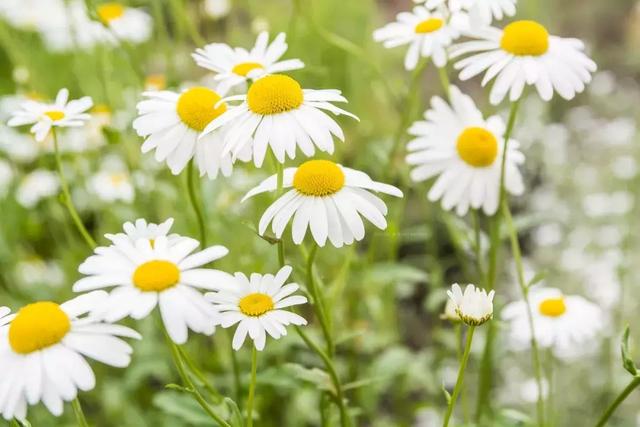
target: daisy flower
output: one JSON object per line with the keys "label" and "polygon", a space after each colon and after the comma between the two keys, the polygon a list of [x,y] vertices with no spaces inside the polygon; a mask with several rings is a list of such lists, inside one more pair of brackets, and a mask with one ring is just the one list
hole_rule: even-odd
{"label": "daisy flower", "polygon": [[54,173],[47,170],[39,169],[30,173],[23,178],[17,187],[15,196],[18,203],[25,208],[33,208],[42,200],[57,195],[60,190],[60,182],[58,176]]}
{"label": "daisy flower", "polygon": [[510,23],[502,30],[492,27],[475,30],[472,35],[479,40],[461,43],[452,47],[450,53],[452,58],[472,53],[472,55],[457,62],[454,67],[460,71],[460,80],[467,80],[485,71],[482,86],[486,85],[496,78],[490,93],[490,102],[496,106],[508,94],[511,101],[521,98],[525,85],[534,86],[542,99],[548,102],[556,91],[563,99],[569,100],[584,90],[586,83],[590,82],[592,73],[596,71],[597,66],[584,52],[584,45],[580,40],[549,35],[545,27],[534,21],[521,20]]}
{"label": "daisy flower", "polygon": [[87,391],[95,388],[95,376],[85,358],[90,358],[111,366],[123,368],[130,364],[132,349],[121,337],[140,339],[140,335],[133,330],[123,326],[105,323],[87,314],[104,302],[108,295],[102,291],[95,291],[75,298],[60,305],[46,301],[38,302],[25,306],[12,316],[6,307],[0,307],[0,362],[3,372],[0,382],[0,411],[6,420],[17,418],[24,421],[28,406],[42,402],[53,415],[58,416],[63,413],[63,402],[75,399],[78,391]]}
{"label": "daisy flower", "polygon": [[110,240],[119,239],[127,236],[133,244],[139,239],[147,239],[151,242],[154,242],[159,236],[166,236],[170,243],[176,239],[180,239],[179,235],[174,233],[170,234],[169,233],[175,219],[169,218],[160,224],[148,223],[144,218],[139,218],[132,222],[128,222],[124,223],[123,228],[124,233],[110,234],[106,234],[105,237]]}
{"label": "daisy flower", "polygon": [[461,287],[457,284],[453,284],[451,290],[446,291],[451,301],[453,301],[455,311],[463,322],[471,326],[479,326],[491,319],[493,315],[493,303],[494,291],[492,290],[488,293],[483,289],[477,288],[471,284],[467,285],[463,293]]}
{"label": "daisy flower", "polygon": [[[373,181],[368,175],[363,172],[347,168],[328,160],[310,160],[295,168],[284,169],[283,180],[283,188],[292,188],[268,207],[259,222],[259,234],[263,236],[270,222],[276,238],[280,238],[288,222],[292,219],[292,236],[295,244],[301,244],[309,227],[313,238],[319,246],[324,246],[328,239],[336,247],[362,240],[365,234],[365,229],[361,216],[368,220],[380,229],[385,229],[387,225],[385,217],[387,210],[385,203],[371,191],[402,197],[402,192],[394,186]],[[255,195],[277,189],[277,178],[274,174],[244,195],[243,201]]]}
{"label": "daisy flower", "polygon": [[80,265],[79,272],[87,276],[77,281],[72,288],[76,293],[102,288],[113,288],[108,298],[92,314],[110,321],[116,321],[128,316],[137,319],[145,318],[157,305],[168,334],[176,344],[186,343],[189,330],[207,335],[213,334],[218,318],[216,310],[204,298],[198,289],[215,290],[233,280],[232,276],[222,271],[201,267],[226,255],[229,251],[223,246],[213,246],[191,255],[199,244],[197,240],[183,236],[170,238],[161,234],[154,239],[142,237],[133,242],[129,236],[121,234],[106,235],[113,244],[109,247],[97,247],[95,252]]}
{"label": "daisy flower", "polygon": [[90,115],[84,112],[92,107],[93,103],[91,98],[86,96],[77,100],[72,100],[68,102],[69,92],[65,87],[59,91],[53,104],[44,103],[33,100],[27,100],[22,103],[20,111],[15,111],[8,122],[8,126],[20,126],[32,124],[30,131],[35,135],[35,139],[39,142],[44,141],[49,132],[52,127],[74,127],[81,126],[90,119]]}
{"label": "daisy flower", "polygon": [[333,135],[344,142],[344,135],[338,124],[322,110],[327,110],[336,115],[347,115],[357,120],[356,116],[330,103],[333,102],[347,102],[339,90],[328,89],[324,90],[303,89],[297,81],[287,75],[273,74],[261,78],[253,82],[246,95],[232,96],[224,99],[230,101],[243,101],[240,105],[230,108],[227,113],[211,121],[204,130],[200,138],[205,138],[222,127],[228,130],[224,139],[223,155],[232,151],[234,158],[244,151],[251,151],[255,166],[261,167],[269,146],[279,162],[284,164],[286,156],[294,159],[298,146],[306,156],[313,156],[316,147],[320,150],[332,154],[334,150]]}
{"label": "daisy flower", "polygon": [[[485,120],[470,97],[461,93],[457,87],[450,86],[451,106],[438,96],[431,99],[431,108],[424,113],[425,120],[416,122],[409,128],[409,133],[416,137],[406,145],[408,149],[407,163],[415,167],[411,172],[412,181],[419,182],[438,176],[428,194],[429,200],[436,201],[442,198],[442,206],[446,211],[456,207],[456,213],[461,216],[465,215],[470,207],[483,210],[487,215],[493,215],[498,209],[500,190],[501,160],[505,144],[504,138],[505,126],[500,116],[492,116]],[[518,195],[524,191],[523,181],[517,166],[524,162],[524,156],[518,149],[519,143],[512,139],[508,143],[505,171],[505,185],[508,192]]]}
{"label": "daisy flower", "polygon": [[137,106],[139,117],[134,120],[133,126],[139,136],[146,138],[141,148],[142,152],[146,153],[155,149],[155,159],[159,162],[165,161],[174,175],[179,174],[194,156],[201,176],[206,175],[212,179],[217,177],[219,170],[225,176],[231,175],[233,162],[229,153],[223,153],[223,131],[209,132],[199,140],[199,136],[208,124],[218,117],[223,117],[227,109],[226,103],[219,103],[221,97],[215,91],[205,87],[192,87],[180,93],[168,91],[150,91],[142,93],[147,99],[139,102]]}
{"label": "daisy flower", "polygon": [[216,73],[215,80],[220,82],[218,89],[225,94],[229,89],[250,79],[254,80],[266,74],[274,74],[303,68],[304,64],[300,59],[279,60],[286,51],[288,47],[285,34],[281,33],[269,44],[269,33],[264,31],[258,35],[254,47],[249,51],[243,48],[233,48],[223,43],[212,43],[196,50],[192,56],[198,65]]}
{"label": "daisy flower", "polygon": [[126,172],[120,171],[112,171],[104,170],[97,173],[90,178],[88,184],[90,190],[101,200],[105,202],[114,202],[119,200],[127,203],[131,203],[135,197],[135,192],[129,176]]}
{"label": "daisy flower", "polygon": [[468,21],[470,25],[479,26],[485,26],[490,25],[493,19],[500,20],[507,16],[515,16],[517,0],[414,0],[415,3],[424,3],[427,8],[431,10],[446,6],[451,13],[464,13],[468,15]]}
{"label": "daisy flower", "polygon": [[[529,294],[529,302],[533,317],[534,328],[537,342],[542,348],[551,348],[558,357],[568,357],[579,354],[587,349],[594,340],[604,329],[606,324],[604,313],[600,307],[580,296],[575,295],[565,296],[561,290],[553,288],[533,287]],[[526,302],[522,300],[509,303],[503,308],[502,316],[509,324],[508,336],[513,346],[517,349],[525,349],[530,346],[531,334],[528,319]]]}
{"label": "daisy flower", "polygon": [[413,70],[417,65],[420,57],[432,58],[435,67],[444,67],[447,62],[447,54],[446,49],[451,45],[452,41],[460,36],[460,30],[454,22],[448,22],[448,18],[442,10],[430,11],[422,6],[416,6],[412,12],[401,12],[397,16],[395,21],[373,32],[374,41],[381,42],[386,49],[409,44],[409,48],[406,54],[404,63],[406,70]]}
{"label": "daisy flower", "polygon": [[134,43],[141,43],[146,41],[150,38],[152,30],[152,19],[147,13],[140,9],[127,7],[121,3],[115,2],[108,2],[96,6],[96,13],[100,21],[110,30],[117,40],[122,40]]}
{"label": "daisy flower", "polygon": [[252,339],[257,350],[262,351],[265,346],[267,333],[276,340],[287,334],[285,326],[290,325],[306,325],[307,321],[299,315],[283,309],[292,306],[307,303],[307,298],[299,295],[291,295],[299,289],[298,284],[294,283],[285,284],[292,271],[292,266],[283,266],[276,275],[252,273],[249,278],[242,273],[235,273],[235,281],[216,292],[206,293],[205,298],[213,303],[221,315],[221,326],[225,328],[238,324],[232,342],[233,349],[237,351],[243,344],[247,335]]}

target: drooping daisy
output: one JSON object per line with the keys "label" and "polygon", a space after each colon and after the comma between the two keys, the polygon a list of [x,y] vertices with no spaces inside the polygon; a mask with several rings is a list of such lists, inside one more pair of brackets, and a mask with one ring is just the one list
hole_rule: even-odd
{"label": "drooping daisy", "polygon": [[196,240],[188,237],[171,238],[159,234],[155,239],[140,238],[134,242],[126,234],[107,235],[114,245],[108,247],[97,247],[95,253],[80,265],[79,272],[88,276],[77,281],[72,288],[76,293],[103,288],[113,288],[109,296],[93,314],[110,322],[129,316],[137,320],[145,317],[158,305],[166,331],[175,343],[182,344],[187,340],[189,330],[207,335],[212,334],[218,321],[217,311],[204,298],[198,289],[215,290],[233,280],[232,276],[222,271],[201,267],[226,255],[229,251],[223,246],[213,246],[191,255],[200,243]]}
{"label": "drooping daisy", "polygon": [[169,242],[182,237],[176,233],[168,234],[173,224],[174,220],[172,217],[159,224],[149,223],[143,218],[139,218],[132,222],[125,222],[123,225],[123,229],[124,233],[110,234],[105,234],[105,237],[110,240],[118,239],[124,237],[128,237],[133,245],[139,239],[147,239],[151,242],[154,242],[159,236],[166,236]]}
{"label": "drooping daisy", "polygon": [[492,290],[488,293],[483,289],[477,288],[471,284],[467,285],[463,293],[461,287],[457,284],[453,284],[451,290],[447,290],[447,294],[454,304],[456,312],[463,322],[471,326],[478,326],[486,322],[492,318],[493,314],[493,303],[494,291]]}
{"label": "drooping daisy", "polygon": [[21,105],[21,110],[14,112],[11,118],[8,122],[8,126],[20,126],[29,124],[33,124],[30,130],[35,136],[36,140],[39,142],[43,142],[52,127],[73,127],[82,126],[86,121],[90,119],[90,115],[84,112],[92,107],[93,103],[91,98],[86,96],[77,100],[72,100],[68,102],[69,92],[65,87],[59,91],[53,104],[44,103],[33,100],[24,101]]}
{"label": "drooping daisy", "polygon": [[555,92],[568,101],[584,90],[586,83],[590,82],[592,73],[596,71],[597,66],[584,52],[584,45],[580,40],[549,35],[546,28],[537,22],[521,20],[510,23],[502,30],[492,27],[475,30],[472,36],[480,40],[471,41],[452,46],[450,53],[452,58],[472,53],[472,55],[457,62],[454,67],[460,71],[460,80],[466,80],[486,71],[482,83],[483,87],[495,78],[490,95],[490,102],[496,106],[508,94],[511,101],[521,98],[525,85],[534,86],[542,99],[546,101],[550,100]]}
{"label": "drooping daisy", "polygon": [[[551,348],[556,356],[563,357],[571,357],[588,350],[590,345],[605,328],[606,324],[604,313],[599,306],[578,295],[564,295],[560,289],[539,287],[530,289],[529,302],[533,317],[533,321],[536,338],[538,345],[544,348]],[[509,322],[508,336],[512,345],[517,349],[525,349],[529,347],[531,338],[526,301],[520,300],[508,304],[503,308],[502,315],[503,319]]]}
{"label": "drooping daisy", "polygon": [[95,376],[85,358],[90,358],[114,367],[126,367],[130,364],[132,349],[121,337],[140,339],[140,335],[133,330],[123,326],[103,322],[87,314],[106,300],[107,294],[102,291],[95,291],[75,298],[62,304],[44,301],[27,305],[11,316],[7,307],[0,308],[0,365],[3,373],[0,379],[0,412],[6,421],[15,418],[25,420],[28,406],[42,402],[54,416],[62,415],[64,402],[75,399],[78,391],[87,391],[95,388]]}
{"label": "drooping daisy", "polygon": [[[470,97],[461,93],[457,87],[450,86],[451,106],[438,96],[431,99],[431,108],[424,113],[425,120],[415,122],[408,132],[417,137],[408,143],[407,148],[410,153],[407,157],[407,162],[415,167],[411,172],[412,180],[418,182],[438,176],[427,196],[432,201],[442,199],[442,208],[449,210],[456,206],[456,213],[461,216],[465,215],[470,207],[483,210],[487,215],[492,215],[497,211],[500,193],[501,161],[505,143],[504,138],[505,127],[500,116],[492,116],[485,120]],[[524,187],[518,167],[524,160],[524,156],[518,149],[519,143],[512,139],[508,143],[505,171],[505,185],[508,192],[516,195],[523,193]]]}
{"label": "drooping daisy", "polygon": [[425,3],[425,7],[431,10],[436,9],[445,5],[451,13],[468,13],[468,21],[471,26],[477,27],[490,25],[493,19],[500,20],[507,16],[515,16],[517,0],[413,0],[417,3]]}
{"label": "drooping daisy", "polygon": [[229,89],[250,79],[254,80],[266,74],[274,74],[303,68],[304,64],[300,59],[279,60],[286,51],[288,47],[285,34],[281,33],[269,44],[269,33],[264,31],[258,35],[254,47],[249,51],[243,48],[233,48],[223,43],[212,43],[196,50],[192,55],[197,64],[216,73],[215,80],[221,82],[217,89],[222,93],[226,93]]}
{"label": "drooping daisy", "polygon": [[381,42],[386,49],[409,44],[409,48],[406,54],[404,63],[406,70],[412,70],[417,66],[420,57],[432,58],[434,65],[438,67],[444,67],[447,62],[447,47],[460,36],[460,30],[454,22],[448,22],[448,17],[441,11],[430,11],[422,6],[416,6],[412,12],[402,12],[397,15],[397,20],[373,32],[374,41]]}
{"label": "drooping daisy", "polygon": [[195,157],[201,176],[207,174],[209,178],[216,178],[220,170],[225,177],[231,175],[233,162],[230,154],[223,154],[223,131],[211,132],[199,139],[198,137],[207,125],[227,111],[226,104],[217,105],[221,98],[215,91],[205,87],[192,87],[178,94],[170,91],[151,91],[143,93],[148,99],[139,102],[137,106],[139,116],[132,124],[138,135],[147,138],[140,149],[145,153],[155,149],[155,159],[159,162],[165,161],[174,175],[179,174],[191,159]]}
{"label": "drooping daisy", "polygon": [[117,40],[122,40],[134,43],[141,43],[146,41],[150,38],[152,30],[152,19],[147,13],[140,9],[128,7],[118,2],[108,2],[96,6],[96,13],[102,24],[109,28]]}
{"label": "drooping daisy", "polygon": [[336,115],[347,115],[358,120],[356,116],[330,103],[333,102],[347,102],[339,90],[328,89],[324,90],[303,89],[297,81],[287,75],[273,74],[261,78],[252,83],[246,95],[232,96],[224,99],[230,101],[244,101],[240,105],[230,108],[227,113],[211,121],[204,130],[200,138],[205,138],[222,127],[226,130],[223,154],[231,152],[235,158],[247,149],[252,153],[254,163],[258,168],[262,165],[269,146],[279,162],[284,163],[286,157],[295,158],[297,147],[307,156],[313,156],[316,146],[319,150],[332,154],[334,150],[333,136],[343,141],[344,135],[339,125],[327,114],[321,110],[326,110]]}
{"label": "drooping daisy", "polygon": [[[328,160],[310,160],[295,168],[284,169],[283,188],[293,188],[275,201],[265,212],[259,222],[259,233],[263,236],[270,222],[276,238],[281,237],[288,222],[292,219],[292,236],[295,244],[301,244],[309,227],[313,238],[319,246],[324,246],[328,239],[336,247],[362,240],[366,234],[361,215],[380,229],[385,229],[387,225],[385,217],[387,210],[385,203],[371,191],[383,193],[398,197],[403,197],[402,192],[394,186],[374,181],[363,172],[348,168]],[[274,174],[244,195],[243,201],[255,195],[277,189],[277,178]]]}
{"label": "drooping daisy", "polygon": [[283,309],[292,306],[307,303],[307,298],[300,295],[291,295],[300,288],[296,283],[285,284],[292,271],[292,266],[283,266],[276,275],[252,273],[249,278],[242,273],[235,273],[235,281],[215,292],[206,293],[205,298],[213,303],[221,316],[221,326],[225,328],[238,324],[233,339],[232,346],[234,350],[239,350],[248,334],[258,351],[262,351],[265,346],[267,333],[276,340],[287,334],[285,326],[290,325],[306,325],[307,321],[299,315]]}

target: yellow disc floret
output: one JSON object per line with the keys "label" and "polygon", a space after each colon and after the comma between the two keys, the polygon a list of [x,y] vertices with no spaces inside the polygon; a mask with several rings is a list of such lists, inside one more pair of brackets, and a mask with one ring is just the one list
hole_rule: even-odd
{"label": "yellow disc floret", "polygon": [[299,166],[295,173],[293,181],[293,187],[300,193],[310,196],[327,196],[336,193],[344,186],[345,180],[345,176],[343,171],[336,163],[326,160],[310,160]]}
{"label": "yellow disc floret", "polygon": [[551,298],[543,300],[539,305],[539,309],[540,313],[546,316],[551,317],[558,317],[564,314],[566,310],[566,306],[563,297],[559,297],[557,298]]}
{"label": "yellow disc floret", "polygon": [[225,103],[221,103],[216,109],[216,104],[221,98],[217,93],[212,90],[205,87],[194,87],[187,90],[180,95],[176,107],[177,113],[182,121],[188,126],[193,129],[200,132],[213,120],[225,112],[227,108]]}
{"label": "yellow disc floret", "polygon": [[276,114],[286,112],[297,108],[303,103],[303,92],[301,86],[297,81],[290,77],[283,75],[274,74],[261,78],[253,83],[248,91],[247,98],[248,105],[250,110],[257,114],[264,115]]}
{"label": "yellow disc floret", "polygon": [[110,2],[97,6],[96,10],[98,15],[98,16],[103,23],[108,24],[112,21],[119,18],[123,15],[125,11],[125,7],[123,5],[116,2]]}
{"label": "yellow disc floret", "polygon": [[252,293],[242,298],[239,302],[239,308],[242,313],[248,316],[257,317],[262,315],[274,309],[274,304],[272,299],[269,295],[261,293]]}
{"label": "yellow disc floret", "polygon": [[501,48],[506,51],[515,55],[524,56],[530,55],[535,56],[542,55],[547,52],[549,45],[549,35],[545,27],[535,21],[525,20],[521,20],[508,24],[503,30],[503,34],[500,43]]}
{"label": "yellow disc floret", "polygon": [[483,128],[477,127],[470,127],[463,130],[457,140],[456,146],[458,154],[463,161],[474,167],[486,167],[492,165],[497,156],[498,148],[498,144],[496,139],[492,133]]}
{"label": "yellow disc floret", "polygon": [[57,121],[62,119],[65,117],[65,113],[63,111],[57,110],[52,110],[44,113],[45,115],[53,121]]}
{"label": "yellow disc floret", "polygon": [[23,307],[11,323],[9,329],[9,342],[12,348],[16,353],[25,354],[40,350],[60,342],[71,329],[71,323],[67,314],[63,311],[59,305],[52,302],[38,302]]}
{"label": "yellow disc floret", "polygon": [[435,18],[429,18],[417,24],[415,28],[415,32],[419,34],[423,34],[430,33],[436,31],[442,27],[444,23],[443,19]]}
{"label": "yellow disc floret", "polygon": [[162,260],[153,260],[142,264],[135,269],[132,280],[135,286],[139,289],[146,292],[161,292],[176,285],[180,279],[180,271],[177,266],[173,262]]}
{"label": "yellow disc floret", "polygon": [[234,66],[232,70],[233,73],[241,76],[246,77],[248,73],[254,70],[255,69],[261,69],[265,68],[259,63],[253,62],[244,62],[246,63],[241,63]]}

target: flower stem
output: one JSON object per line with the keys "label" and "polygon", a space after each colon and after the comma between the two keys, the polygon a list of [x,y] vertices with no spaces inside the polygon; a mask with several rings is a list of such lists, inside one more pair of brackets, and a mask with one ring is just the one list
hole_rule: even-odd
{"label": "flower stem", "polygon": [[443,427],[447,427],[450,419],[458,396],[462,388],[465,370],[468,362],[473,335],[475,330],[475,326],[469,326],[464,351],[460,365],[457,379],[452,396],[449,402],[443,423]]}
{"label": "flower stem", "polygon": [[627,386],[618,396],[607,409],[603,414],[595,426],[600,427],[604,426],[620,404],[625,400],[634,389],[640,385],[640,377],[634,377],[631,381]]}
{"label": "flower stem", "polygon": [[257,363],[257,351],[254,345],[252,348],[251,367],[251,378],[248,397],[247,402],[247,427],[253,427],[253,408],[255,392],[256,385]]}
{"label": "flower stem", "polygon": [[88,427],[88,423],[85,416],[80,402],[78,398],[77,397],[70,403],[72,403],[72,407],[77,420],[78,426],[81,427]]}
{"label": "flower stem", "polygon": [[201,243],[203,247],[207,247],[207,237],[205,221],[203,211],[196,195],[194,174],[195,170],[193,160],[188,163],[186,176],[187,182],[187,186],[190,204],[191,204],[197,219],[199,230]]}
{"label": "flower stem", "polygon": [[[274,160],[276,165],[277,183],[276,199],[282,195],[283,191],[283,173],[284,165],[279,162],[275,159]],[[285,264],[285,260],[284,243],[281,237],[277,242],[278,252],[278,259],[280,267],[283,267]]]}
{"label": "flower stem", "polygon": [[438,71],[441,84],[444,92],[447,99],[450,99],[450,83],[448,75],[446,66],[442,66],[444,67],[438,67]]}
{"label": "flower stem", "polygon": [[54,148],[57,171],[63,193],[64,203],[76,227],[89,247],[93,250],[97,245],[95,241],[85,227],[73,203],[66,178],[63,170],[57,134],[55,128],[51,128],[54,142]]}

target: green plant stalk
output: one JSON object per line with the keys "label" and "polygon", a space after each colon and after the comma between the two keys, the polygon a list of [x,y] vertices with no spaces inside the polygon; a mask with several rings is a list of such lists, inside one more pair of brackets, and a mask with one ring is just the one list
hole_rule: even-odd
{"label": "green plant stalk", "polygon": [[195,214],[198,224],[200,236],[200,240],[203,247],[207,247],[207,239],[206,226],[203,211],[196,194],[194,171],[195,173],[194,163],[194,159],[188,163],[186,175],[187,185],[189,200]]}
{"label": "green plant stalk", "polygon": [[640,377],[634,377],[631,381],[606,410],[598,421],[595,425],[595,427],[601,427],[605,426],[607,422],[612,415],[620,404],[630,395],[632,391],[640,385]]}
{"label": "green plant stalk", "polygon": [[195,364],[184,350],[182,347],[178,347],[179,354],[188,369],[202,384],[205,389],[213,396],[220,401],[223,399],[223,396],[216,390],[211,385],[203,373]]}
{"label": "green plant stalk", "polygon": [[74,413],[76,417],[77,421],[79,427],[87,427],[89,426],[85,416],[80,402],[77,396],[72,402],[71,402]]}
{"label": "green plant stalk", "polygon": [[331,359],[334,355],[335,351],[335,345],[333,340],[325,307],[324,302],[313,275],[313,265],[317,251],[318,246],[314,243],[307,257],[307,287],[313,299],[317,317],[320,323],[326,343],[327,349],[326,348],[327,354]]}
{"label": "green plant stalk", "polygon": [[450,83],[448,75],[446,66],[442,67],[438,67],[438,72],[440,81],[445,95],[448,100],[450,100]]}
{"label": "green plant stalk", "polygon": [[64,203],[76,227],[89,247],[93,250],[97,245],[97,244],[84,225],[73,203],[66,178],[63,169],[57,134],[55,128],[51,127],[51,131],[53,136],[55,157],[57,171],[63,193]]}
{"label": "green plant stalk", "polygon": [[449,402],[443,423],[443,427],[447,427],[449,423],[457,398],[463,386],[464,376],[470,353],[473,336],[475,330],[475,326],[469,326],[464,351],[460,365],[457,379],[452,396]]}
{"label": "green plant stalk", "polygon": [[251,366],[251,377],[249,390],[247,402],[247,427],[253,427],[253,411],[255,392],[256,386],[257,364],[257,351],[255,345],[252,347]]}
{"label": "green plant stalk", "polygon": [[[278,162],[274,156],[274,159],[276,166],[277,184],[276,199],[282,195],[283,191],[283,173],[284,165]],[[277,242],[278,254],[278,258],[279,264],[281,268],[285,265],[285,259],[284,242],[281,237]]]}

